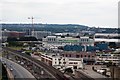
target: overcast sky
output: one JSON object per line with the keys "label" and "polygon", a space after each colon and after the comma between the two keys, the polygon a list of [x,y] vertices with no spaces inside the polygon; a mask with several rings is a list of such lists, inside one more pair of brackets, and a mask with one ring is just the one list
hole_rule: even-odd
{"label": "overcast sky", "polygon": [[98,27],[118,27],[118,1],[120,0],[3,0],[2,3],[1,5],[0,3],[1,10],[0,8],[2,14],[1,15],[1,22],[8,23],[28,23],[32,22],[27,18],[33,16],[34,16],[34,23],[44,23],[65,24],[77,24],[86,25],[92,27],[94,26]]}

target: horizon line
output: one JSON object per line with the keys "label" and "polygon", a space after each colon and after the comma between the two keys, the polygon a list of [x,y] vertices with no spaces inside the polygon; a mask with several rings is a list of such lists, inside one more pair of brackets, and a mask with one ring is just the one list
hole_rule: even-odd
{"label": "horizon line", "polygon": [[[106,26],[108,27],[104,26],[92,26],[85,24],[72,23],[42,23],[36,22],[32,24],[54,24],[58,25],[56,24],[61,25],[77,25],[86,26],[92,28],[92,27],[95,28],[120,28],[120,27],[112,27]],[[31,24],[33,23],[27,22],[0,22],[0,24]]]}

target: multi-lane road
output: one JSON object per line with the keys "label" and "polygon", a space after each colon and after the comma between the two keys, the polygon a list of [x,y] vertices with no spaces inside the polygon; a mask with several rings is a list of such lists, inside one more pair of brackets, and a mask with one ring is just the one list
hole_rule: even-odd
{"label": "multi-lane road", "polygon": [[[69,79],[67,78],[66,77],[63,73],[51,66],[49,66],[42,62],[32,57],[25,54],[20,54],[22,53],[18,52],[15,50],[8,48],[2,48],[7,51],[13,55],[20,57],[26,60],[27,61],[28,61],[35,65],[39,67],[39,68],[42,67],[42,69],[46,70],[48,73],[48,74],[52,76],[53,78],[50,79],[57,80],[76,80],[76,78],[70,76]],[[76,72],[79,74],[77,75],[81,77],[77,78],[77,79],[82,80],[90,79],[89,80],[91,79],[83,74]],[[9,56],[10,56],[10,55],[9,54]]]}
{"label": "multi-lane road", "polygon": [[25,54],[23,54],[19,52],[18,52],[15,50],[8,48],[3,48],[3,50],[5,50],[9,52],[10,54],[18,56],[25,59],[29,61],[33,64],[34,64],[39,67],[41,67],[48,72],[48,74],[52,76],[55,80],[65,80],[66,79],[63,73],[51,66],[49,66],[42,62],[37,60],[36,59],[29,56]]}
{"label": "multi-lane road", "polygon": [[10,69],[15,78],[15,80],[20,80],[18,79],[23,80],[28,80],[32,79],[33,80],[37,80],[35,78],[30,72],[20,65],[12,61],[5,58],[2,58],[3,61],[5,61],[7,68]]}

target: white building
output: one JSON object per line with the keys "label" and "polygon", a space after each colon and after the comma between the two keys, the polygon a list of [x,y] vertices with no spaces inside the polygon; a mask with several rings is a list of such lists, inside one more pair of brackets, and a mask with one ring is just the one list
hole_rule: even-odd
{"label": "white building", "polygon": [[111,33],[113,34],[101,33],[96,33],[95,36],[95,42],[103,42],[101,41],[107,42],[111,42],[120,43],[120,34],[115,34]]}
{"label": "white building", "polygon": [[63,69],[67,68],[78,69],[83,68],[82,58],[75,58],[65,57],[54,55],[48,55],[42,54],[41,57],[41,61],[45,62],[45,63],[54,67],[58,69]]}
{"label": "white building", "polygon": [[48,36],[45,38],[43,38],[43,42],[46,42],[48,44],[52,44],[63,45],[63,46],[67,44],[73,45],[71,44],[76,45],[74,44],[80,45],[78,44],[85,45],[89,45],[94,46],[94,39],[92,39],[88,37],[75,38],[71,37],[62,37],[58,36],[60,37],[54,36]]}
{"label": "white building", "polygon": [[104,63],[110,62],[114,63],[119,64],[120,60],[120,54],[115,53],[113,54],[110,53],[106,54],[97,54],[96,57],[96,61],[99,62],[106,62]]}
{"label": "white building", "polygon": [[80,42],[79,43],[83,45],[92,46],[94,46],[94,39],[90,39],[89,37],[80,37]]}
{"label": "white building", "polygon": [[70,33],[54,33],[55,36],[69,36],[70,37],[75,36],[80,34],[78,33],[72,33],[68,32]]}

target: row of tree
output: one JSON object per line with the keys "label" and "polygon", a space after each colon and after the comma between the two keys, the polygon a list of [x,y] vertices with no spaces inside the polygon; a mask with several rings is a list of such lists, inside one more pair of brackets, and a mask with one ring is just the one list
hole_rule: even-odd
{"label": "row of tree", "polygon": [[32,37],[22,37],[18,38],[14,37],[9,37],[7,38],[7,42],[16,41],[37,41],[37,39],[36,38],[31,36]]}

